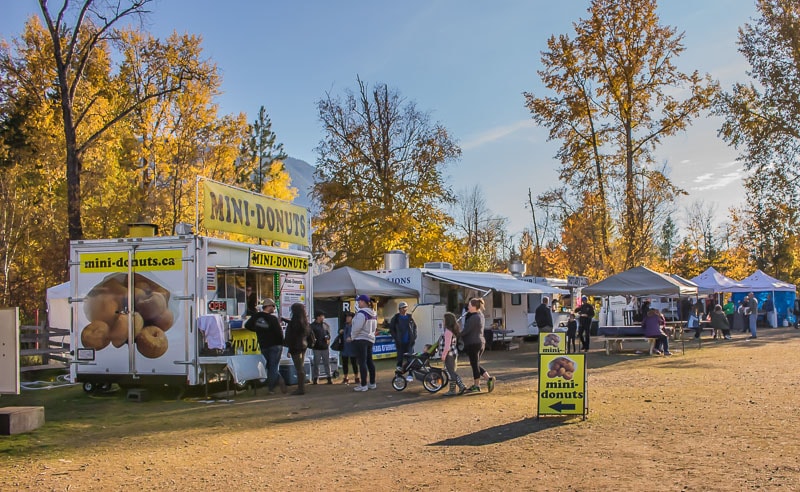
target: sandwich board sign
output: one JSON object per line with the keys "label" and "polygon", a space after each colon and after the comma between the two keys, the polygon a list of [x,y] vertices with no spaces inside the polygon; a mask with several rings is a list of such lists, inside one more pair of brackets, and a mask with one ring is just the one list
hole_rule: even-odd
{"label": "sandwich board sign", "polygon": [[537,419],[541,415],[582,415],[585,420],[588,411],[587,400],[585,354],[539,354],[539,381]]}
{"label": "sandwich board sign", "polygon": [[10,309],[0,309],[0,394],[19,394],[20,390],[19,337],[19,308],[12,308]]}

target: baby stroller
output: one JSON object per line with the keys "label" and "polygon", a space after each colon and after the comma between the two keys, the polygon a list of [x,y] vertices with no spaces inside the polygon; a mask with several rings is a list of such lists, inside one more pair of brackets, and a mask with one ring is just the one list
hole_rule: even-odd
{"label": "baby stroller", "polygon": [[435,353],[436,346],[420,354],[404,354],[403,364],[400,370],[395,370],[395,375],[392,381],[392,387],[397,391],[401,391],[405,389],[408,383],[406,377],[409,375],[422,382],[424,388],[431,393],[435,393],[439,391],[449,383],[449,377],[444,369],[430,366],[431,352]]}

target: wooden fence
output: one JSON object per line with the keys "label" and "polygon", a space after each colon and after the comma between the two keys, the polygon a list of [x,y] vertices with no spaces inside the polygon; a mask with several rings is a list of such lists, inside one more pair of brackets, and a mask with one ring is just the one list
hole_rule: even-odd
{"label": "wooden fence", "polygon": [[[20,357],[31,356],[41,356],[41,364],[20,366],[21,372],[64,367],[68,366],[70,347],[70,330],[43,326],[31,326],[21,325],[20,330]],[[57,364],[50,364],[54,360]]]}

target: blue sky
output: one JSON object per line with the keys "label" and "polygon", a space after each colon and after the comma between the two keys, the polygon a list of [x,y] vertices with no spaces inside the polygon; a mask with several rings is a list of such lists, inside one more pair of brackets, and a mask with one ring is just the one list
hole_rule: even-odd
{"label": "blue sky", "polygon": [[[217,63],[223,78],[222,93],[217,100],[222,113],[246,113],[251,122],[263,104],[272,118],[273,128],[289,155],[315,164],[315,149],[322,136],[315,104],[327,91],[337,95],[356,86],[357,75],[370,84],[386,83],[446,127],[464,150],[460,160],[448,168],[448,182],[457,191],[479,184],[493,213],[509,217],[510,233],[517,234],[532,222],[525,206],[529,187],[535,195],[557,185],[556,142],[546,142],[546,131],[533,124],[521,93],[528,91],[544,95],[536,70],[541,68],[540,54],[551,34],[573,34],[572,23],[585,16],[589,1],[504,0],[496,2],[440,0],[394,2],[358,0],[330,1],[157,0],[144,26],[155,35],[163,38],[174,30],[202,35],[205,54]],[[661,0],[659,10],[661,21],[685,32],[686,51],[678,60],[679,69],[711,73],[727,90],[734,82],[746,80],[747,65],[736,49],[737,28],[756,15],[754,0]],[[681,220],[684,206],[697,199],[716,208],[719,221],[726,220],[728,207],[743,204],[742,171],[735,152],[715,136],[720,120],[702,116],[686,133],[667,139],[655,155],[670,166],[672,179],[691,194],[679,203],[676,219]],[[34,0],[1,0],[0,36],[7,40],[19,34],[27,17],[39,10]],[[62,2],[51,0],[53,10]]]}

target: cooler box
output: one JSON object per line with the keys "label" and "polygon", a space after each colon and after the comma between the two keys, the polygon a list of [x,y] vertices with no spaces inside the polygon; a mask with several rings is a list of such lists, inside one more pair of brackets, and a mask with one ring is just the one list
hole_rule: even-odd
{"label": "cooler box", "polygon": [[[284,364],[283,360],[279,366],[279,373],[286,383],[288,385],[298,385],[298,380],[297,373],[293,363]],[[304,361],[304,370],[306,374],[306,382],[310,382],[311,374],[311,365],[310,360],[306,359]]]}

